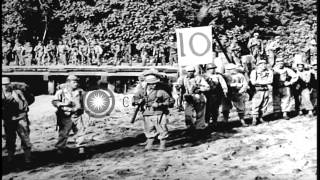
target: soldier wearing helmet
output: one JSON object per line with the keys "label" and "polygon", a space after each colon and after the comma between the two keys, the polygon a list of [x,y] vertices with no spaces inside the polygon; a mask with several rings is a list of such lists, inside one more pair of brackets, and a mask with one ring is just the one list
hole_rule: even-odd
{"label": "soldier wearing helmet", "polygon": [[244,75],[243,74],[238,72],[237,67],[235,64],[230,63],[225,66],[226,71],[224,75],[228,86],[228,96],[225,98],[223,98],[222,105],[222,111],[224,119],[224,123],[228,122],[230,109],[232,108],[232,104],[236,109],[240,120],[243,125],[246,125],[244,121],[245,107],[245,102],[248,96],[246,92],[247,92],[248,88],[249,88],[248,83]]}
{"label": "soldier wearing helmet", "polygon": [[16,139],[17,133],[21,140],[21,146],[24,151],[25,160],[26,164],[31,162],[31,148],[32,146],[30,140],[30,129],[29,127],[30,123],[28,118],[28,114],[27,114],[29,110],[27,101],[22,91],[17,89],[14,89],[11,85],[10,79],[7,77],[2,77],[2,118],[5,132],[6,136],[6,147],[8,152],[8,156],[7,158],[8,162],[8,166],[12,165],[12,163],[16,148]]}
{"label": "soldier wearing helmet", "polygon": [[69,133],[72,129],[76,135],[76,146],[79,147],[83,141],[84,130],[82,117],[83,111],[83,101],[82,103],[83,90],[79,86],[79,82],[78,84],[79,78],[74,75],[69,75],[67,78],[66,84],[63,88],[58,90],[55,95],[52,101],[53,106],[57,108],[56,114],[57,118],[57,125],[59,128],[59,134],[58,141],[55,146],[58,150],[58,153],[62,153],[66,146],[67,141]]}
{"label": "soldier wearing helmet", "polygon": [[165,150],[166,146],[166,140],[168,136],[167,120],[167,116],[166,116],[169,112],[168,108],[172,100],[169,94],[161,87],[160,80],[155,74],[149,74],[145,75],[144,82],[146,83],[146,87],[138,89],[133,98],[133,105],[143,105],[142,112],[144,123],[144,127],[145,135],[147,138],[147,143],[145,147],[146,151],[152,149],[154,141],[157,136],[160,141],[160,145],[159,150]]}
{"label": "soldier wearing helmet", "polygon": [[265,59],[261,59],[261,60],[257,62],[257,68],[252,71],[250,75],[250,79],[251,83],[254,87],[254,93],[252,99],[252,115],[253,119],[252,121],[252,125],[256,125],[258,120],[262,122],[264,122],[262,118],[263,114],[266,112],[270,101],[269,96],[270,98],[271,85],[273,81],[273,74],[272,70],[267,67],[267,62]]}
{"label": "soldier wearing helmet", "polygon": [[[217,121],[219,114],[219,107],[221,104],[222,98],[223,96],[227,96],[228,88],[226,82],[221,74],[217,73],[216,72],[216,65],[212,63],[213,64],[207,64],[206,67],[206,72],[204,76],[205,79],[208,83],[210,87],[210,90],[206,92],[205,93],[207,99],[206,110],[206,117],[205,115],[206,123],[213,127],[217,122]],[[211,120],[212,117],[212,122]]]}
{"label": "soldier wearing helmet", "polygon": [[[187,71],[187,75],[179,77],[177,81],[176,88],[179,92],[180,88],[184,88],[186,92],[184,95],[184,100],[186,101],[185,110],[185,119],[186,125],[189,130],[198,129],[200,130],[206,128],[205,118],[206,104],[207,101],[205,96],[206,95],[202,94],[210,89],[209,85],[203,77],[199,75],[195,75],[195,67],[193,66],[188,66],[184,69]],[[194,110],[196,113],[196,119],[194,120],[193,116]]]}

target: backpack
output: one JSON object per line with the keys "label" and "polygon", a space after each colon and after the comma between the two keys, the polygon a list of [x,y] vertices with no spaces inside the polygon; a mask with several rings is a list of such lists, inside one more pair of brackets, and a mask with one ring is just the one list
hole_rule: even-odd
{"label": "backpack", "polygon": [[24,97],[28,104],[28,106],[34,103],[35,99],[34,94],[31,92],[30,87],[30,86],[25,83],[21,82],[12,82],[11,85],[12,89],[15,90],[20,90],[22,92]]}

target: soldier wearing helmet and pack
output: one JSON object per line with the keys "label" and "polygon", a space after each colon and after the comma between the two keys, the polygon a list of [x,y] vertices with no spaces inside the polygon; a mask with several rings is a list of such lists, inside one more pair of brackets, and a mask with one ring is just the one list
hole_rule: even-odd
{"label": "soldier wearing helmet and pack", "polygon": [[30,123],[28,118],[28,114],[27,114],[29,110],[27,101],[21,90],[15,89],[11,86],[10,78],[6,77],[2,77],[2,117],[4,124],[4,128],[6,136],[6,146],[8,153],[8,166],[12,165],[12,163],[16,148],[16,137],[18,133],[19,138],[20,136],[22,149],[24,150],[25,160],[26,164],[31,162],[31,148],[32,146],[30,140],[30,129],[29,127]]}
{"label": "soldier wearing helmet and pack", "polygon": [[[193,66],[187,66],[185,70],[187,71],[187,75],[179,77],[177,81],[176,88],[179,92],[180,88],[184,88],[186,92],[184,95],[184,100],[186,101],[185,112],[185,119],[186,125],[189,130],[198,129],[198,130],[205,129],[206,127],[205,119],[206,105],[207,100],[205,96],[206,95],[202,94],[210,89],[209,85],[203,77],[199,75],[195,75],[195,67]],[[194,121],[194,111],[196,115],[196,119]]]}
{"label": "soldier wearing helmet and pack", "polygon": [[[216,72],[216,65],[212,63],[213,64],[207,64],[206,67],[206,73],[204,76],[205,79],[208,83],[210,87],[210,90],[205,92],[205,93],[207,100],[206,109],[206,113],[205,120],[206,118],[206,123],[210,125],[216,125],[214,124],[218,122],[217,121],[219,114],[219,107],[221,104],[222,98],[227,96],[228,88],[226,82],[221,74],[217,73]],[[212,121],[209,120],[212,118]]]}
{"label": "soldier wearing helmet and pack", "polygon": [[250,77],[250,81],[251,83],[254,87],[254,93],[252,99],[252,116],[253,120],[252,121],[252,125],[256,125],[258,119],[262,122],[264,122],[262,118],[264,112],[265,113],[266,111],[270,101],[270,92],[272,89],[271,85],[273,81],[273,71],[267,67],[267,62],[265,59],[261,59],[261,60],[257,62],[257,67],[251,72]]}
{"label": "soldier wearing helmet and pack", "polygon": [[167,120],[166,116],[169,112],[168,107],[171,106],[171,98],[169,94],[161,87],[160,80],[155,74],[149,74],[145,75],[144,81],[147,87],[138,89],[133,98],[133,105],[143,105],[142,111],[144,123],[144,127],[145,135],[147,138],[147,144],[145,147],[146,151],[152,149],[152,146],[156,137],[160,140],[160,145],[159,150],[165,150],[166,146],[166,139],[168,136]]}
{"label": "soldier wearing helmet and pack", "polygon": [[68,75],[66,84],[67,85],[57,91],[52,102],[53,106],[57,108],[56,114],[57,118],[57,124],[59,128],[59,134],[58,141],[55,146],[58,150],[58,153],[62,153],[66,146],[70,131],[73,130],[74,134],[77,136],[76,141],[76,146],[80,146],[84,139],[83,138],[85,128],[83,125],[83,121],[82,117],[83,111],[83,101],[82,103],[83,90],[79,86],[79,82],[78,84],[79,78],[74,75]]}
{"label": "soldier wearing helmet and pack", "polygon": [[243,74],[238,72],[237,67],[235,64],[227,64],[225,67],[226,72],[225,72],[224,76],[226,80],[228,87],[228,94],[227,98],[223,98],[222,107],[222,111],[225,123],[228,121],[229,117],[230,110],[232,107],[232,105],[236,108],[240,121],[243,126],[247,126],[247,125],[244,120],[245,110],[245,101],[247,100],[248,96],[247,92],[248,88],[249,88],[248,83],[244,75]]}
{"label": "soldier wearing helmet and pack", "polygon": [[288,113],[291,109],[291,103],[290,105],[291,99],[291,91],[290,87],[298,80],[298,77],[295,72],[291,69],[284,66],[284,59],[280,57],[276,59],[276,63],[274,68],[274,87],[273,91],[274,97],[273,99],[275,103],[276,102],[280,103],[281,112],[283,113],[283,118],[287,119],[288,120],[289,119],[288,114]]}

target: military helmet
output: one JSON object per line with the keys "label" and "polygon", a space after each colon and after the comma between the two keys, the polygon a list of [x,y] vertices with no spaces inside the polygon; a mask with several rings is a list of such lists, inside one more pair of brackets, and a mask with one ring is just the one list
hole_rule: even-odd
{"label": "military helmet", "polygon": [[262,63],[266,63],[265,64],[268,62],[264,59],[260,59],[256,64],[258,65]]}
{"label": "military helmet", "polygon": [[9,78],[7,77],[2,77],[2,85],[6,85],[11,83]]}
{"label": "military helmet", "polygon": [[195,72],[195,67],[193,66],[188,66],[184,69],[188,72]]}
{"label": "military helmet", "polygon": [[157,76],[153,75],[147,75],[145,78],[145,82],[148,84],[154,84],[160,82],[160,80]]}
{"label": "military helmet", "polygon": [[206,67],[207,71],[209,69],[213,69],[218,67],[213,63],[209,63],[211,64],[207,64]]}
{"label": "military helmet", "polygon": [[79,79],[77,76],[73,75],[69,75],[67,78],[67,80],[69,80],[72,81],[70,80],[76,81],[80,80]]}

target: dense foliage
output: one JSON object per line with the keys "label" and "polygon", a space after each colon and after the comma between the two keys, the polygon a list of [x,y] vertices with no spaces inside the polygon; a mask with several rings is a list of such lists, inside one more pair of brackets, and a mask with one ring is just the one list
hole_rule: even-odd
{"label": "dense foliage", "polygon": [[306,41],[316,35],[316,0],[308,0],[306,1],[296,0],[212,0],[207,2],[186,0],[123,0],[119,1],[113,0],[50,0],[46,1],[40,0],[4,0],[2,3],[2,32],[4,38],[12,40],[17,37],[22,40],[31,40],[37,37],[42,40],[45,32],[45,39],[57,39],[63,37],[81,37],[87,39],[98,39],[104,42],[113,42],[122,40],[129,41],[140,41],[142,38],[152,42],[157,41],[166,41],[169,35],[174,33],[174,28],[205,25],[212,24],[217,33],[227,35],[230,39],[236,37],[241,43],[239,44],[245,45],[253,31],[259,31],[263,39],[268,39],[275,35],[282,35],[283,40],[295,45],[293,52],[305,46]]}

